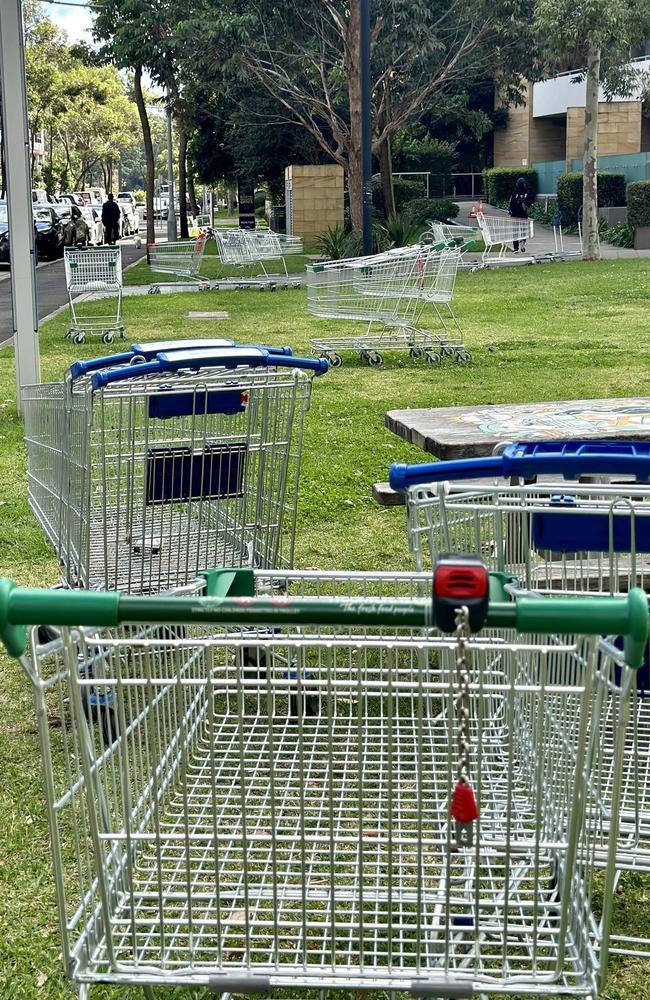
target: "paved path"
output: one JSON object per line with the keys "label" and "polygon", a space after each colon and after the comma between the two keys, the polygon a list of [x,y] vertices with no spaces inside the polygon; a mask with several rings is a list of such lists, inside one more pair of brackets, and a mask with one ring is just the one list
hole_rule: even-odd
{"label": "paved path", "polygon": [[[68,302],[64,273],[64,265],[62,259],[52,262],[47,262],[37,265],[37,276],[38,315],[41,320]],[[0,274],[0,347],[10,342],[13,336],[11,286],[9,270],[5,269]],[[127,266],[144,256],[146,248],[138,249],[131,243],[121,243],[123,265]]]}
{"label": "paved path", "polygon": [[[534,238],[527,241],[527,251],[532,255],[541,256],[548,253],[556,253],[556,246],[552,228],[535,222],[534,227]],[[616,247],[601,240],[601,259],[625,259],[646,258],[650,257],[650,250],[638,250]],[[569,260],[581,260],[581,246],[577,235],[563,234],[563,248]],[[463,202],[459,203],[460,211],[458,218],[454,221],[460,224],[476,225],[475,221],[468,218],[473,203]],[[507,212],[484,203],[485,215],[507,216]]]}

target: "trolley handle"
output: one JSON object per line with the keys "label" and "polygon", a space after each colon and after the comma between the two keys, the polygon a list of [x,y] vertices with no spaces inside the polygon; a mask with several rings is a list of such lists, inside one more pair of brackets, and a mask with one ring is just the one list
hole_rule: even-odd
{"label": "trolley handle", "polygon": [[558,474],[569,480],[574,480],[583,474],[593,474],[633,476],[637,482],[647,482],[650,478],[650,442],[612,441],[603,440],[589,441],[547,441],[509,444],[500,455],[445,462],[410,465],[395,463],[390,468],[389,479],[391,487],[396,490],[406,490],[409,486],[449,480],[453,481],[490,476],[508,478],[531,478],[544,474]]}
{"label": "trolley handle", "polygon": [[[18,657],[25,652],[27,625],[114,627],[124,623],[201,623],[265,627],[286,625],[361,626],[424,629],[434,628],[434,609],[436,597],[403,599],[350,597],[331,598],[319,597],[286,598],[245,596],[255,588],[251,571],[215,570],[206,573],[208,597],[133,596],[116,592],[18,588],[10,579],[0,579],[0,638],[11,656]],[[648,599],[642,588],[633,588],[623,597],[580,596],[576,597],[511,596],[506,587],[512,579],[501,573],[491,573],[483,624],[490,628],[502,628],[539,635],[624,635],[624,659],[633,670],[641,667],[648,636]],[[453,593],[453,576],[446,596],[458,605],[467,604],[465,592]]]}
{"label": "trolley handle", "polygon": [[[70,366],[69,375],[72,381],[76,380],[101,369],[115,367],[134,362],[135,359],[154,360],[157,354],[164,351],[181,350],[210,350],[225,347],[233,347],[238,346],[233,340],[225,338],[215,339],[164,341],[155,341],[147,343],[133,344],[130,352],[115,354],[86,361],[76,361]],[[273,354],[292,356],[292,348],[288,346],[275,347],[268,345],[259,345]]]}
{"label": "trolley handle", "polygon": [[275,354],[263,347],[240,347],[233,349],[219,349],[211,351],[192,350],[173,352],[161,352],[156,356],[161,370],[174,372],[186,368],[199,370],[204,367],[220,367],[235,368],[242,365],[250,367],[283,367],[313,371],[317,376],[329,370],[329,362],[323,358],[306,358],[289,355]]}

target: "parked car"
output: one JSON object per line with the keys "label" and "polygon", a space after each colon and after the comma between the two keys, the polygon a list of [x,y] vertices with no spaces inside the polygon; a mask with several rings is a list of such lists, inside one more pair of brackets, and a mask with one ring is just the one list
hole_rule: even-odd
{"label": "parked car", "polygon": [[58,200],[55,196],[48,194],[45,189],[32,189],[32,202],[36,204],[57,204]]}
{"label": "parked car", "polygon": [[[89,206],[97,215],[99,223],[101,236],[100,242],[104,244],[105,240],[104,228],[101,221],[102,209],[102,203],[94,203]],[[118,225],[118,239],[126,235],[124,227],[124,215],[121,213]]]}
{"label": "parked car", "polygon": [[90,206],[83,206],[80,211],[88,226],[89,230],[89,243],[93,245],[100,245],[103,241],[103,227],[101,221],[101,213]]}
{"label": "parked car", "polygon": [[0,263],[9,265],[10,261],[9,234],[8,211],[6,201],[0,201]]}
{"label": "parked car", "polygon": [[52,259],[63,255],[64,239],[64,224],[51,204],[34,204],[33,209],[36,232],[36,245],[39,259],[47,258]]}
{"label": "parked car", "polygon": [[83,199],[79,193],[63,193],[59,195],[59,202],[64,202],[66,201],[78,206],[79,208],[83,207],[85,203]]}
{"label": "parked car", "polygon": [[90,228],[79,207],[68,202],[53,207],[55,212],[61,220],[63,224],[64,236],[64,244],[67,246],[88,246],[90,242]]}

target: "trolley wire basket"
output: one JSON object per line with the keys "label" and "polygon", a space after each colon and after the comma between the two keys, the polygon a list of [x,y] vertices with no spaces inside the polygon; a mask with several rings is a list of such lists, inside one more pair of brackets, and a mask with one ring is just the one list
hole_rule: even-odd
{"label": "trolley wire basket", "polygon": [[[63,512],[64,485],[69,481],[68,446],[70,423],[77,409],[70,396],[87,390],[88,377],[101,370],[155,360],[158,353],[182,350],[212,350],[237,346],[232,340],[221,338],[152,341],[132,345],[130,351],[73,363],[61,383],[42,383],[24,387],[24,407],[25,443],[27,452],[28,496],[30,508],[50,541],[58,549],[62,533],[61,521]],[[290,347],[264,346],[270,353],[290,356],[292,351]]]}
{"label": "trolley wire basket", "polygon": [[[235,268],[239,273],[233,280],[242,287],[253,286],[270,289],[296,287],[300,287],[301,282],[290,279],[284,258],[288,252],[298,253],[303,251],[294,243],[287,244],[291,249],[286,249],[278,234],[268,229],[247,230],[237,229],[209,229],[209,236],[213,238],[217,246],[223,268]],[[278,262],[280,268],[280,272],[270,272],[267,265],[274,261]]]}
{"label": "trolley wire basket", "polygon": [[[209,284],[208,279],[200,274],[200,269],[207,239],[203,232],[195,239],[172,242],[147,244],[147,261],[152,271],[176,276],[197,284]],[[160,290],[160,284],[154,284],[150,287],[153,292]]]}
{"label": "trolley wire basket", "polygon": [[78,365],[69,382],[55,389],[55,412],[63,412],[64,433],[52,454],[53,421],[47,416],[52,387],[33,386],[26,393],[30,505],[55,547],[67,585],[122,589],[134,592],[154,591],[191,580],[201,567],[216,561],[224,565],[291,566],[304,418],[311,399],[311,375],[327,371],[327,362],[271,353],[268,349],[219,347],[211,350],[160,351],[155,360],[106,368],[93,361],[89,370]]}
{"label": "trolley wire basket", "polygon": [[[494,257],[489,257],[494,248],[498,248],[496,263],[513,263],[513,258],[506,257],[507,251],[515,251],[514,242],[520,243],[533,238],[534,232],[534,223],[532,219],[501,216],[489,216],[479,211],[476,218],[485,246],[482,256],[482,261],[484,265],[494,261]],[[527,261],[524,257],[524,262],[529,262],[534,259],[529,257]],[[521,262],[520,258],[516,258],[514,262]]]}
{"label": "trolley wire basket", "polygon": [[[650,590],[650,503],[647,484],[650,474],[650,445],[646,442],[549,442],[506,446],[501,456],[391,468],[390,480],[394,488],[406,490],[409,544],[419,570],[434,564],[442,552],[477,551],[491,568],[517,577],[517,586],[540,594],[623,594],[635,587]],[[632,709],[633,719],[627,735],[621,808],[616,839],[616,864],[620,870],[650,872],[650,666],[647,658],[638,674]],[[650,954],[650,940],[630,938],[616,941],[615,949],[623,954]],[[617,719],[610,717],[603,736],[608,755],[603,762],[612,766]],[[607,845],[599,845],[597,859],[600,864],[609,863]],[[580,475],[603,480],[598,482],[577,482]],[[480,476],[495,477],[493,482],[475,482]]]}
{"label": "trolley wire basket", "polygon": [[[69,303],[70,327],[65,336],[78,344],[83,344],[87,336],[100,336],[105,344],[112,343],[116,335],[124,338],[124,328],[121,317],[122,299],[122,264],[120,247],[106,247],[93,249],[64,247],[64,270]],[[87,297],[92,294],[92,305],[80,307],[76,297],[81,295]]]}
{"label": "trolley wire basket", "polygon": [[[237,571],[208,573],[204,582],[161,598],[78,591],[19,591],[6,580],[1,584],[0,634],[13,656],[25,649],[25,623],[48,622],[49,628],[32,628],[23,664],[34,689],[65,967],[77,984],[195,985],[244,994],[277,987],[411,990],[413,996],[530,995],[596,996],[604,981],[615,872],[607,868],[598,898],[591,855],[602,814],[601,732],[610,702],[619,724],[609,819],[615,825],[630,690],[648,632],[647,601],[638,591],[621,598],[511,598],[495,576],[488,583],[484,568],[469,570],[482,611],[454,608],[467,591],[436,582],[432,608],[430,575]],[[604,626],[626,636],[626,653],[588,637]],[[49,709],[62,718],[55,732],[47,723]]]}
{"label": "trolley wire basket", "polygon": [[[341,352],[358,351],[361,359],[372,366],[382,364],[382,350],[407,350],[411,357],[424,357],[429,363],[438,364],[448,355],[462,361],[471,361],[471,354],[463,347],[462,333],[451,308],[451,303],[461,249],[418,245],[367,257],[307,266],[308,312],[319,317],[342,319],[367,323],[366,330],[334,337],[324,336],[310,339],[311,350],[324,356],[337,368],[342,364]],[[424,310],[428,304],[435,314],[436,333],[422,328]]]}

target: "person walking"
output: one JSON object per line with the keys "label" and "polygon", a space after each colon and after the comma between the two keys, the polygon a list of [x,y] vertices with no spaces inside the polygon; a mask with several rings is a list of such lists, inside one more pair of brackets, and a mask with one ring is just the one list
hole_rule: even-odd
{"label": "person walking", "polygon": [[[521,219],[528,219],[528,208],[532,201],[531,192],[524,178],[521,177],[517,180],[515,188],[510,198],[508,209],[509,214],[512,218]],[[513,248],[515,252],[525,252],[526,246],[525,240],[513,240]]]}
{"label": "person walking", "polygon": [[121,210],[119,206],[114,200],[113,193],[108,193],[107,200],[102,207],[102,223],[104,227],[105,243],[114,245],[119,237],[119,223],[121,214]]}

